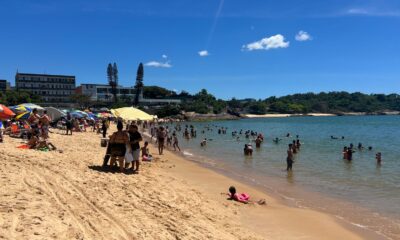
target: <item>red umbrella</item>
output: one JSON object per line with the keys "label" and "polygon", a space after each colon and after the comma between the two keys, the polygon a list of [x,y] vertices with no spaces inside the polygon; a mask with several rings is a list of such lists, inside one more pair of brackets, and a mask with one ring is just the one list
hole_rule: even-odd
{"label": "red umbrella", "polygon": [[13,117],[15,115],[13,111],[12,111],[7,107],[1,104],[0,105],[0,119],[7,119]]}

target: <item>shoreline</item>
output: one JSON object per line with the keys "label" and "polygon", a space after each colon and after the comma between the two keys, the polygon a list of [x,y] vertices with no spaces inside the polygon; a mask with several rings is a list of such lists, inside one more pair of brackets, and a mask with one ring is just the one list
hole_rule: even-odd
{"label": "shoreline", "polygon": [[[317,223],[315,221],[310,227],[307,223],[299,228],[284,227],[284,231],[290,232],[289,235],[282,238],[277,235],[271,239],[298,239],[291,234],[295,232],[297,234],[304,230],[306,233],[301,233],[309,239],[321,239],[321,235],[326,239],[356,239],[360,236],[360,239],[376,239],[384,240],[388,238],[377,233],[370,229],[365,228],[349,221],[324,211],[302,206],[297,206],[297,203],[292,202],[279,192],[273,192],[261,186],[239,177],[228,176],[229,172],[223,169],[215,168],[214,166],[201,161],[196,161],[185,156],[182,153],[171,150],[167,150],[168,153],[176,157],[175,161],[179,163],[179,167],[173,169],[174,174],[184,178],[192,183],[202,187],[204,191],[209,197],[221,201],[226,199],[217,197],[218,194],[215,188],[223,190],[233,184],[238,189],[244,189],[241,191],[249,193],[253,200],[266,199],[267,203],[266,208],[258,206],[255,208],[248,208],[243,203],[242,216],[242,220],[246,227],[265,237],[270,237],[265,234],[271,233],[270,225],[267,229],[261,230],[266,227],[262,222],[266,223],[272,221],[282,221],[281,224],[284,225],[284,219],[278,219],[282,216],[276,216],[281,214],[286,215],[290,214],[291,219],[299,225],[298,221],[303,221],[310,218],[321,218],[324,225],[335,225],[327,227],[319,232],[314,232],[310,233]],[[268,208],[272,206],[275,212],[273,216],[266,217],[269,213]],[[153,152],[156,151],[155,143],[150,141],[149,136],[145,136],[153,148]],[[326,231],[333,230],[339,235],[331,236]],[[196,170],[195,176],[192,171],[187,171],[187,168]],[[254,226],[254,221],[261,223]],[[203,182],[211,182],[215,184],[206,184]],[[317,226],[323,229],[325,226]],[[345,233],[345,236],[340,235]]]}
{"label": "shoreline", "polygon": [[[303,209],[286,206],[274,198],[255,188],[225,176],[168,151],[159,157],[154,146],[150,147],[155,159],[152,163],[143,163],[140,174],[122,174],[101,170],[101,164],[105,149],[100,147],[101,136],[91,132],[66,136],[52,132],[50,140],[64,153],[16,149],[21,143],[21,139],[5,138],[5,142],[0,145],[0,155],[5,159],[1,166],[3,189],[0,201],[8,204],[0,204],[0,237],[6,239],[175,239],[297,239],[301,238],[314,239],[369,239],[376,239],[357,230],[349,228],[330,215],[309,209]],[[239,192],[248,192],[254,201],[263,197],[267,202],[266,206],[240,203],[229,201],[220,192],[226,192],[229,185],[235,185]]]}
{"label": "shoreline", "polygon": [[315,113],[295,114],[264,114],[260,115],[252,114],[242,114],[241,116],[244,118],[270,118],[291,117],[325,117],[346,116],[377,116],[396,115],[400,115],[400,112],[376,112],[372,113],[358,112],[345,112],[343,113],[339,113],[335,114],[331,113]]}

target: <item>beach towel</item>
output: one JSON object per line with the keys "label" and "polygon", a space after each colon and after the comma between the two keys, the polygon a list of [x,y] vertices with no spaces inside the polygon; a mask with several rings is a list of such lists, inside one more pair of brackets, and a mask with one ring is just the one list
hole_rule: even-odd
{"label": "beach towel", "polygon": [[16,148],[23,149],[30,149],[30,146],[26,144],[24,144],[19,146]]}

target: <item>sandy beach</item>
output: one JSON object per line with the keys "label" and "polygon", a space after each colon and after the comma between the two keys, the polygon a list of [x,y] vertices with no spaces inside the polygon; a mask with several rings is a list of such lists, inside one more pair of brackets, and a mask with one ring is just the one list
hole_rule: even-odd
{"label": "sandy beach", "polygon": [[[100,147],[100,135],[91,132],[83,133],[76,133],[72,136],[60,135],[55,129],[50,141],[64,152],[55,151],[49,152],[18,149],[22,139],[13,139],[6,136],[5,143],[0,144],[1,174],[0,213],[0,239],[164,239],[348,239],[367,239],[367,235],[350,228],[329,215],[311,210],[290,207],[256,189],[233,180],[196,164],[169,152],[159,157],[152,146],[151,151],[157,159],[150,163],[143,163],[140,174],[126,174],[103,172],[101,166],[105,148]],[[266,199],[268,205],[242,204],[228,200],[220,193],[225,192],[232,184],[241,192],[248,192],[253,200]]]}

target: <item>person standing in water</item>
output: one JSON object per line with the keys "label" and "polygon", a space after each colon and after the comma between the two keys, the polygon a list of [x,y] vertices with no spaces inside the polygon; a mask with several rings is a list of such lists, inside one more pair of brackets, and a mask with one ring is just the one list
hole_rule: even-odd
{"label": "person standing in water", "polygon": [[291,144],[288,145],[287,156],[287,168],[286,170],[288,171],[292,171],[293,157],[294,157],[293,154],[293,145]]}
{"label": "person standing in water", "polygon": [[173,143],[174,151],[176,151],[176,147],[180,152],[181,150],[179,146],[179,143],[176,133],[174,132],[172,137],[173,139]]}
{"label": "person standing in water", "polygon": [[381,152],[377,152],[379,153],[376,153],[376,160],[378,165],[381,165],[381,160],[382,162],[381,156]]}

